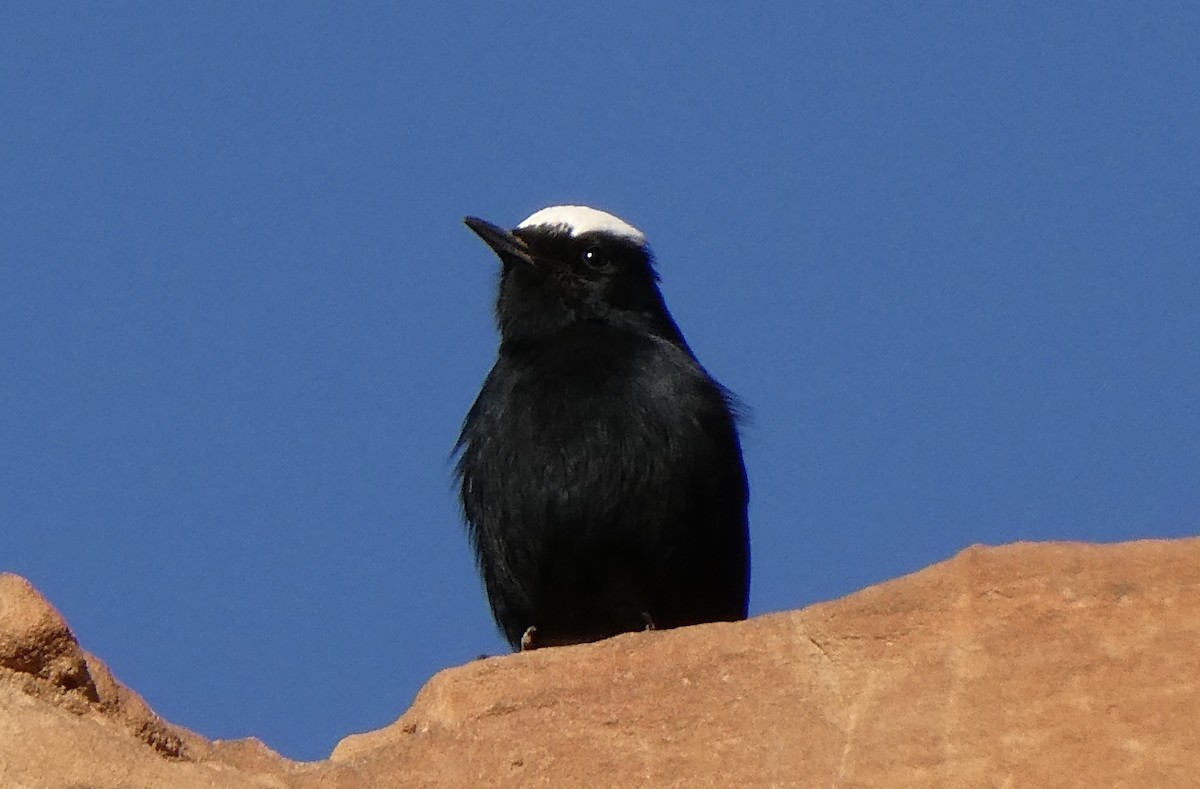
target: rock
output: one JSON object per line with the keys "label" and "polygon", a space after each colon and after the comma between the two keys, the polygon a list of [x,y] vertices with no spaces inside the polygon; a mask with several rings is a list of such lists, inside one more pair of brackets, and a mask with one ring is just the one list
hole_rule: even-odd
{"label": "rock", "polygon": [[34,692],[61,694],[75,693],[83,700],[95,702],[99,700],[97,688],[88,670],[86,657],[61,615],[24,579],[9,573],[0,574],[0,667],[41,683],[30,686]]}
{"label": "rock", "polygon": [[[212,786],[212,768],[200,771],[200,782],[188,783],[186,777],[195,771],[179,763],[208,761],[214,745],[197,734],[165,722],[155,714],[138,695],[118,682],[103,663],[82,649],[59,612],[24,579],[6,572],[0,575],[0,787],[123,786]],[[281,784],[248,783],[239,777],[220,785],[233,787]],[[272,772],[278,772],[286,760],[278,756]],[[223,773],[229,769],[217,763],[215,771]]]}
{"label": "rock", "polygon": [[255,741],[215,744],[160,720],[80,648],[54,609],[18,577],[0,576],[0,786],[333,787],[452,786],[1012,786],[1194,787],[1200,758],[1200,539],[1111,545],[1031,544],[968,549],[950,561],[832,602],[737,623],[625,635],[602,642],[482,660],[441,672],[430,680],[406,713],[385,729],[344,738],[326,762],[290,763]]}

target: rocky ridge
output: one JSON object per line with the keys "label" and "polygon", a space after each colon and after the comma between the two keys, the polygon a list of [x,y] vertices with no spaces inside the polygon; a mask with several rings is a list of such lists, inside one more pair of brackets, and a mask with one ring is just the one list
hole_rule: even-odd
{"label": "rocky ridge", "polygon": [[79,645],[61,616],[26,580],[0,574],[0,787],[174,787],[321,789],[328,787],[516,786],[1171,787],[1200,784],[1200,539],[1101,545],[1045,543],[968,549],[949,561],[831,602],[736,623],[627,635],[601,642],[483,660],[441,672],[430,680],[406,713],[383,730],[345,737],[326,761],[298,764],[255,741],[214,742],[163,720]]}

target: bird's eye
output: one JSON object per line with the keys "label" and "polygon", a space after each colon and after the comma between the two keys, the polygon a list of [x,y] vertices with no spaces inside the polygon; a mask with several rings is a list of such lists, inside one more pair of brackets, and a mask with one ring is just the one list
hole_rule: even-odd
{"label": "bird's eye", "polygon": [[602,268],[608,265],[609,259],[603,248],[597,245],[593,245],[586,248],[582,253],[581,258],[584,264],[592,268]]}

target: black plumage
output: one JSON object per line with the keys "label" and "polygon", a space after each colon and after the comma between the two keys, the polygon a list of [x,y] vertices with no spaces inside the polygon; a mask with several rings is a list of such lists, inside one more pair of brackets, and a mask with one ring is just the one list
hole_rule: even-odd
{"label": "black plumage", "polygon": [[457,446],[461,503],[494,617],[513,649],[593,641],[627,631],[742,619],[746,617],[749,575],[748,490],[731,395],[707,373],[694,356],[662,300],[651,254],[640,232],[608,214],[584,207],[558,206],[538,212],[511,232],[471,217],[465,222],[490,245],[502,262],[496,313],[500,337],[498,357],[465,420]]}

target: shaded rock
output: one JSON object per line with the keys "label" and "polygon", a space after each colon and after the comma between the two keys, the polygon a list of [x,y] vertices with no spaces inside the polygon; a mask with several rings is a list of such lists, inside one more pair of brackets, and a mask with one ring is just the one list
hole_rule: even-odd
{"label": "shaded rock", "polygon": [[[220,760],[213,759],[214,745],[197,734],[168,723],[156,715],[138,695],[117,681],[103,663],[82,649],[59,612],[24,579],[9,573],[0,574],[0,787],[123,786],[282,786],[277,779],[252,780],[258,771],[250,763],[226,755],[235,753],[226,746]],[[283,772],[292,764],[275,754],[269,773]],[[177,762],[207,763],[205,768],[181,767]],[[189,774],[196,774],[198,783],[187,783]],[[224,776],[214,785],[213,771]],[[241,767],[247,776],[237,776],[235,770]]]}
{"label": "shaded rock", "polygon": [[88,670],[86,657],[62,616],[24,579],[9,573],[0,574],[0,667],[42,683],[40,687],[57,692],[75,692],[88,701],[99,701],[98,692]]}
{"label": "shaded rock", "polygon": [[[949,561],[834,602],[737,623],[625,635],[598,643],[488,659],[441,672],[430,680],[406,713],[385,729],[345,738],[327,761],[296,765],[254,741],[215,744],[159,721],[182,739],[179,751],[152,747],[128,725],[131,719],[157,720],[130,691],[98,681],[100,663],[83,654],[83,667],[97,692],[92,700],[60,617],[18,578],[0,587],[0,785],[67,786],[92,769],[88,786],[270,786],[306,788],[420,786],[1027,786],[1194,787],[1200,762],[1200,539],[1115,545],[1031,544],[969,549]],[[71,773],[55,749],[84,739]],[[88,699],[86,715],[62,700],[71,693]],[[59,688],[58,694],[35,692],[40,683]]]}

